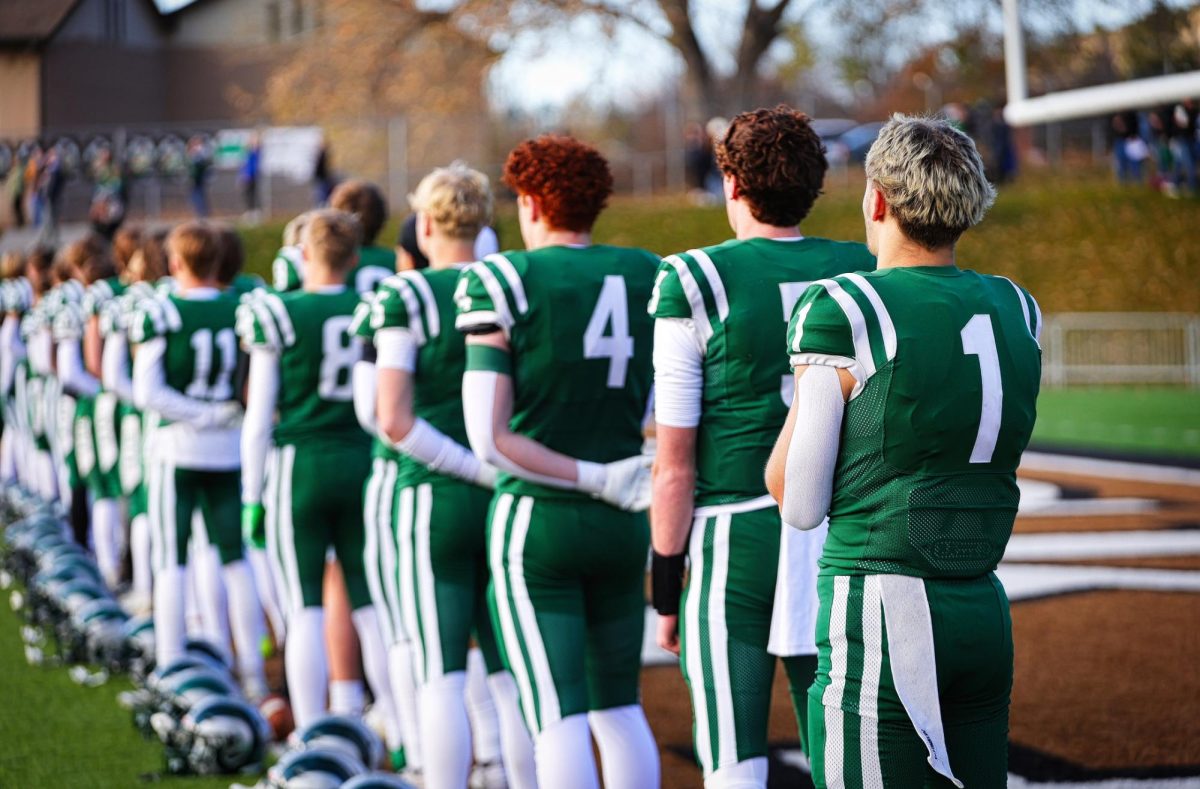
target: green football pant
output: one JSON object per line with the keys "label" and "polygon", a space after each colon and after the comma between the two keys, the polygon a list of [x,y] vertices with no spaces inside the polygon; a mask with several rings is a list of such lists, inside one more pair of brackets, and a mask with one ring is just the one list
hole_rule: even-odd
{"label": "green football pant", "polygon": [[[946,757],[955,776],[969,789],[1002,789],[1006,786],[1008,715],[1013,667],[1011,625],[1007,598],[997,578],[993,574],[968,580],[923,580],[924,601],[889,597],[885,606],[882,576],[822,575],[819,580],[818,661],[817,679],[809,693],[812,774],[816,787],[889,787],[953,786],[947,778],[933,770],[928,761],[929,750],[901,701],[893,676],[893,649],[911,650],[914,643],[932,646],[929,687],[936,687]],[[888,627],[906,621],[904,611],[927,604],[929,628],[924,634],[911,628],[889,635]],[[914,688],[913,671],[906,669],[896,672],[906,687]],[[929,737],[933,750],[940,750],[935,738]]]}
{"label": "green football pant", "polygon": [[280,583],[281,603],[288,615],[299,613],[304,607],[321,607],[327,549],[332,546],[342,569],[352,610],[372,604],[364,566],[363,488],[370,470],[370,453],[360,445],[325,442],[307,444],[280,446],[272,452],[265,500],[268,554],[274,566],[275,577]]}
{"label": "green football pant", "polygon": [[144,464],[145,452],[144,439],[145,431],[145,418],[141,412],[123,403],[119,411],[118,474],[122,493],[130,497],[140,487],[144,487]]}
{"label": "green football pant", "polygon": [[[693,524],[689,547],[689,574],[680,609],[681,667],[690,692],[694,717],[694,742],[698,761],[706,777],[719,769],[767,754],[767,734],[772,685],[778,658],[767,651],[775,596],[781,530],[778,510],[773,506],[748,512],[697,517]],[[783,657],[803,748],[807,748],[806,693],[812,682],[816,664],[815,655]]]}
{"label": "green football pant", "polygon": [[487,514],[492,491],[448,478],[397,489],[394,516],[397,534],[401,619],[413,647],[415,676],[419,686],[445,674],[465,670],[471,635],[475,634],[490,674],[502,669],[487,609]]}
{"label": "green football pant", "polygon": [[241,509],[240,492],[240,470],[216,471],[173,468],[166,464],[158,463],[153,466],[150,476],[148,509],[153,533],[154,567],[161,568],[186,565],[194,512],[199,510],[202,514],[209,544],[216,546],[222,563],[227,564],[242,558],[243,552],[240,524]]}
{"label": "green football pant", "polygon": [[398,463],[394,458],[374,457],[364,490],[363,512],[364,530],[364,568],[369,593],[375,607],[384,639],[390,645],[407,640],[401,614],[395,520]]}
{"label": "green football pant", "polygon": [[491,579],[489,604],[504,663],[516,679],[523,713],[530,731],[535,735],[563,718],[585,712],[637,704],[645,612],[644,575],[649,544],[649,529],[645,514],[623,512],[600,502],[581,498],[545,499],[502,493],[492,498],[488,532]]}

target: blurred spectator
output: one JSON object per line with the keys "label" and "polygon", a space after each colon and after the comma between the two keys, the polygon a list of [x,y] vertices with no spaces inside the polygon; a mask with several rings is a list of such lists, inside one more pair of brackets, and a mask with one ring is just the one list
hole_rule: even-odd
{"label": "blurred spectator", "polygon": [[206,218],[209,214],[209,206],[207,194],[207,178],[211,163],[207,147],[199,136],[193,136],[187,144],[188,168],[191,189],[190,197],[194,213],[199,218]]}
{"label": "blurred spectator", "polygon": [[1173,107],[1168,106],[1146,113],[1155,157],[1156,173],[1153,182],[1153,186],[1171,197],[1177,196],[1177,188],[1171,177],[1172,161],[1169,142],[1173,111]]}
{"label": "blurred spectator", "polygon": [[313,176],[316,206],[321,207],[327,205],[335,183],[332,167],[332,159],[328,143],[323,137],[314,166]]}
{"label": "blurred spectator", "polygon": [[59,154],[56,148],[52,146],[42,155],[36,178],[37,205],[40,210],[36,211],[39,226],[38,245],[56,246],[58,233],[57,216],[64,179]]}
{"label": "blurred spectator", "polygon": [[1171,107],[1169,114],[1164,116],[1164,122],[1171,161],[1168,177],[1177,190],[1185,185],[1189,194],[1196,194],[1197,181],[1195,151],[1197,124],[1197,116],[1194,103],[1189,99]]}
{"label": "blurred spectator", "polygon": [[95,184],[89,210],[89,218],[95,233],[111,241],[113,235],[124,219],[126,213],[124,184],[121,172],[110,150],[104,149],[100,153],[95,166],[94,176]]}
{"label": "blurred spectator", "polygon": [[28,156],[18,153],[7,175],[5,185],[5,193],[8,198],[12,213],[14,226],[19,228],[25,225],[26,219],[24,207],[25,193],[25,169]]}
{"label": "blurred spectator", "polygon": [[245,219],[256,224],[260,218],[258,187],[260,170],[261,144],[259,135],[256,133],[251,137],[239,175],[239,179],[245,206]]}
{"label": "blurred spectator", "polygon": [[996,184],[1006,183],[1016,178],[1018,163],[1015,148],[1012,137],[1011,129],[1004,116],[1003,107],[996,107],[991,111],[990,134],[990,143]]}
{"label": "blurred spectator", "polygon": [[700,123],[690,123],[685,130],[685,173],[687,189],[693,194],[705,192],[709,178],[715,170],[712,141]]}
{"label": "blurred spectator", "polygon": [[1117,179],[1122,183],[1142,183],[1142,164],[1149,154],[1149,150],[1140,134],[1137,113],[1132,110],[1113,115],[1110,121],[1114,167]]}

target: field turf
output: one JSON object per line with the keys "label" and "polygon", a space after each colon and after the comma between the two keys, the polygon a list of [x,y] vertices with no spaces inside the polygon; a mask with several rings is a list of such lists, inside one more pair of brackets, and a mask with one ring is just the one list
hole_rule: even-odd
{"label": "field turf", "polygon": [[143,740],[132,725],[130,715],[115,702],[117,693],[130,687],[128,679],[117,677],[99,688],[87,688],[73,683],[64,667],[30,666],[25,659],[20,633],[21,620],[9,607],[7,591],[0,595],[0,786],[4,789],[129,789],[150,785],[164,789],[228,789],[232,777],[162,777],[163,749],[159,743]]}
{"label": "field turf", "polygon": [[1035,444],[1076,449],[1101,449],[1130,455],[1149,454],[1160,460],[1177,456],[1183,458],[1200,459],[1200,391],[1178,387],[1114,387],[1082,387],[1062,389],[1043,389],[1038,402],[1038,416],[1033,439]]}

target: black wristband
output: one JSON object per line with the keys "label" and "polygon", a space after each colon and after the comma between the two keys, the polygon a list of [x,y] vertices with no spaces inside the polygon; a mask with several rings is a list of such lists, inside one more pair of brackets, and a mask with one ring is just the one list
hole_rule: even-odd
{"label": "black wristband", "polygon": [[659,614],[666,616],[678,614],[682,591],[687,558],[687,553],[665,556],[652,550],[651,569],[651,589],[652,605]]}

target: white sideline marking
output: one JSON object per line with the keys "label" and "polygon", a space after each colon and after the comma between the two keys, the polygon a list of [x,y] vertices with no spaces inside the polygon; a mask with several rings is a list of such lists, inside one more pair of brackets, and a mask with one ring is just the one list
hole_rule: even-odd
{"label": "white sideline marking", "polygon": [[[1013,773],[1009,773],[1007,782],[1009,789],[1038,789],[1056,787],[1062,787],[1070,789],[1180,789],[1197,786],[1197,779],[1193,777],[1143,779],[1127,778],[1106,779],[1093,781],[1041,782],[1032,781]],[[811,768],[808,760],[800,749],[781,749],[772,751],[772,755],[785,764],[796,768],[807,774],[811,774]]]}
{"label": "white sideline marking", "polygon": [[1065,565],[1002,563],[996,571],[1011,601],[1081,591],[1116,589],[1159,591],[1200,592],[1200,571]]}
{"label": "white sideline marking", "polygon": [[1004,561],[1015,562],[1042,560],[1060,560],[1102,558],[1170,556],[1200,554],[1200,531],[1161,530],[1157,531],[1136,531],[1069,533],[1019,534],[1011,538],[1004,556]]}
{"label": "white sideline marking", "polygon": [[1121,479],[1173,485],[1200,486],[1200,470],[1144,463],[1118,461],[1026,451],[1023,455],[1020,469],[1030,471],[1055,472],[1116,479]]}

